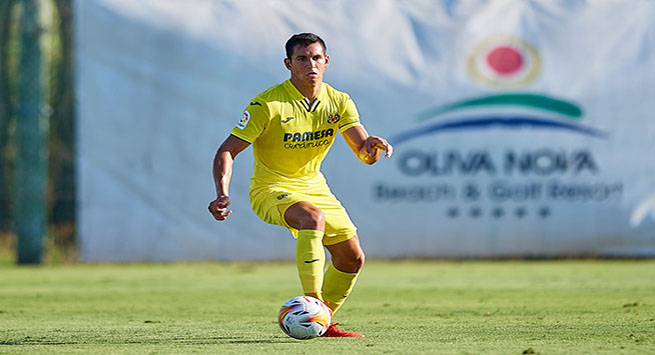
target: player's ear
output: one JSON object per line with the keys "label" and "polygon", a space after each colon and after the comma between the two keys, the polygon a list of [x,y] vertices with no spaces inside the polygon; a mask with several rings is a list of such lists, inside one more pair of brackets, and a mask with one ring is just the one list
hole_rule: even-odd
{"label": "player's ear", "polygon": [[289,70],[291,70],[291,60],[289,58],[285,58],[284,61],[285,67]]}
{"label": "player's ear", "polygon": [[329,55],[325,55],[325,62],[326,66],[329,65],[330,59]]}

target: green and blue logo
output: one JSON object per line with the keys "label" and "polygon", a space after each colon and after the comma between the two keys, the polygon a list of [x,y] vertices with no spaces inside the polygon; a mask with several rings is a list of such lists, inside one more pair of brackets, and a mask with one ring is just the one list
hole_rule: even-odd
{"label": "green and blue logo", "polygon": [[[562,130],[599,138],[606,138],[608,134],[594,128],[585,126],[579,123],[583,117],[583,110],[579,105],[566,100],[549,96],[523,92],[507,92],[468,98],[431,108],[417,114],[415,118],[418,122],[433,122],[399,133],[391,138],[393,143],[398,144],[420,137],[447,131],[475,130],[492,128],[515,129],[537,129]],[[492,38],[483,42],[474,49],[467,61],[470,76],[481,84],[505,89],[525,86],[537,78],[541,70],[541,61],[535,48],[518,38],[504,36]],[[519,108],[529,113],[498,113],[495,107],[512,108]],[[462,112],[468,112],[472,109],[489,109],[484,111],[462,116]],[[456,118],[443,119],[447,116]]]}

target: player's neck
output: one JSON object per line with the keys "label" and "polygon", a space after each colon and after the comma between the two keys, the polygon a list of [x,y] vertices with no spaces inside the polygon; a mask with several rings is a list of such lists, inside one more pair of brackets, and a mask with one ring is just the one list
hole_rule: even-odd
{"label": "player's neck", "polygon": [[319,95],[321,91],[322,85],[322,81],[314,84],[309,84],[301,82],[291,76],[290,81],[302,95],[306,98],[311,101],[315,100]]}

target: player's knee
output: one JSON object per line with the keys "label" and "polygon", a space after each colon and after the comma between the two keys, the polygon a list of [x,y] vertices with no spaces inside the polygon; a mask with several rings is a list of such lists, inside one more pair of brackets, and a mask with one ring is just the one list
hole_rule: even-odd
{"label": "player's knee", "polygon": [[307,229],[325,231],[325,215],[321,209],[307,203],[299,203],[289,208],[285,214],[285,219],[289,225],[299,230]]}
{"label": "player's knee", "polygon": [[309,227],[305,229],[321,230],[325,230],[325,216],[322,210],[316,208],[309,211],[309,212],[305,222]]}
{"label": "player's knee", "polygon": [[303,211],[305,212],[300,219],[301,229],[324,230],[325,228],[325,216],[322,210],[318,208],[314,207]]}
{"label": "player's knee", "polygon": [[365,254],[360,250],[356,252],[340,258],[336,260],[333,255],[333,262],[338,270],[349,273],[359,273],[363,266],[365,262]]}
{"label": "player's knee", "polygon": [[351,267],[353,271],[352,272],[356,273],[360,271],[364,265],[365,261],[365,257],[364,253],[360,251],[357,255],[354,256],[351,262]]}

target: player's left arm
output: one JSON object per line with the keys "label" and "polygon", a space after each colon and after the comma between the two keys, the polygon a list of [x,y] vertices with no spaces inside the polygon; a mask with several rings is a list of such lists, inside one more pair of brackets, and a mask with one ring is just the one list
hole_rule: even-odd
{"label": "player's left arm", "polygon": [[386,159],[392,156],[393,150],[392,145],[388,143],[386,139],[376,136],[370,136],[362,125],[358,125],[347,129],[342,133],[346,142],[353,152],[358,158],[361,161],[369,165],[373,164],[379,160],[382,154],[384,150]]}

